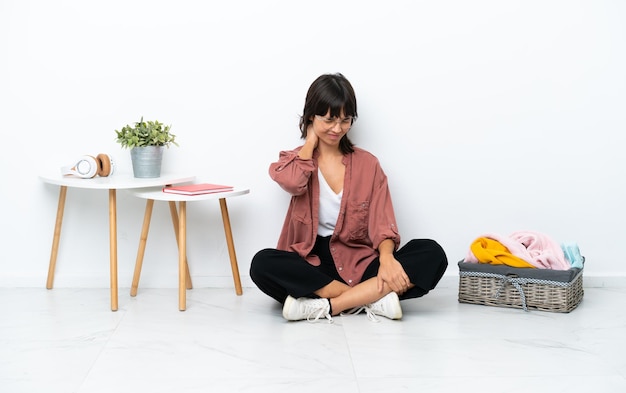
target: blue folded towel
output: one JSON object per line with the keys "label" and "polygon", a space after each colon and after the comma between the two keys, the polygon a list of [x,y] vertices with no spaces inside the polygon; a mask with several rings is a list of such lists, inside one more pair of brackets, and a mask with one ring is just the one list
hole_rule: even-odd
{"label": "blue folded towel", "polygon": [[564,253],[566,259],[570,262],[571,266],[582,269],[583,267],[584,259],[581,254],[578,245],[574,242],[569,242],[567,243],[561,243],[561,247]]}

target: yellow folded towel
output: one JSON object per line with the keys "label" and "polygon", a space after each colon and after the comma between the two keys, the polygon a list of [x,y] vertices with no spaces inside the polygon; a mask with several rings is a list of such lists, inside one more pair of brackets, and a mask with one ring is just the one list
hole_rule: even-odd
{"label": "yellow folded towel", "polygon": [[470,249],[480,263],[497,264],[502,264],[514,267],[523,268],[535,268],[535,266],[516,256],[512,255],[506,247],[496,240],[484,237],[479,237],[471,244]]}

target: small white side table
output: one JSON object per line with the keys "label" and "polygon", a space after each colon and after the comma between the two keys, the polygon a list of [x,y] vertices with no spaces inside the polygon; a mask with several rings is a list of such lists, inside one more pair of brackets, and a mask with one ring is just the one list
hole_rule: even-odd
{"label": "small white side table", "polygon": [[49,267],[46,287],[52,290],[61,231],[66,196],[68,187],[88,189],[106,189],[109,193],[109,223],[110,265],[111,311],[118,311],[117,257],[117,221],[116,190],[121,189],[128,189],[178,184],[195,180],[195,176],[184,174],[163,174],[157,178],[135,178],[132,174],[116,173],[107,177],[97,177],[86,179],[70,176],[64,176],[57,172],[38,176],[43,182],[60,186],[60,191]]}
{"label": "small white side table", "polygon": [[[154,202],[156,200],[169,202],[170,210],[178,245],[179,255],[179,311],[186,311],[186,289],[191,289],[192,285],[187,262],[186,249],[186,223],[187,219],[186,206],[187,202],[211,200],[219,200],[226,239],[230,260],[236,294],[242,296],[242,289],[229,216],[225,199],[248,194],[250,190],[246,188],[236,188],[232,191],[190,196],[163,192],[161,188],[131,190],[132,194],[140,198],[146,199],[146,207],[131,290],[131,296],[136,296],[143,260]],[[176,209],[176,202],[178,202],[178,213]]]}

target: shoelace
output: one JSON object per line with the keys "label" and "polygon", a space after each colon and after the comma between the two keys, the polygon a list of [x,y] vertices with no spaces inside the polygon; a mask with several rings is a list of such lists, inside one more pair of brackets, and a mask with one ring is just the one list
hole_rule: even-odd
{"label": "shoelace", "polygon": [[354,308],[348,311],[342,312],[341,315],[355,315],[360,313],[364,310],[368,318],[371,322],[379,323],[381,321],[380,320],[374,313],[371,309],[371,305],[368,304],[363,306]]}
{"label": "shoelace", "polygon": [[306,304],[305,308],[301,311],[304,313],[308,313],[306,318],[308,322],[313,323],[317,322],[321,318],[323,317],[327,319],[329,323],[333,323],[333,319],[329,312],[330,306],[328,299],[316,299],[311,302]]}
{"label": "shoelace", "polygon": [[[325,317],[328,321],[328,323],[332,323],[334,322],[331,315],[327,312],[327,310],[323,308],[318,308],[320,309],[315,309],[311,311],[307,317],[307,321],[311,323],[317,322],[321,317]],[[311,318],[314,314],[316,318],[311,319]]]}

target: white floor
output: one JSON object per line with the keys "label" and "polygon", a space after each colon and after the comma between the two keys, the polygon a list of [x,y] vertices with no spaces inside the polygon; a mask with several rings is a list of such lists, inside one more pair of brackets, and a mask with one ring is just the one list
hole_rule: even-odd
{"label": "white floor", "polygon": [[0,298],[3,309],[0,321],[0,393],[25,392],[135,392],[319,392],[323,391],[358,392],[453,392],[457,391],[510,392],[626,392],[626,288],[586,288],[582,304],[569,314],[563,314],[462,304],[457,303],[457,287],[439,287],[424,298],[403,302],[404,317],[402,321],[370,322],[365,315],[337,317],[333,324],[283,321],[277,304],[254,288],[244,288],[244,295],[238,298],[232,289],[194,289],[188,292],[188,308],[186,312],[177,311],[177,289],[140,289],[137,298],[130,298],[127,288],[120,290],[120,311],[110,312],[109,289],[0,289]]}

